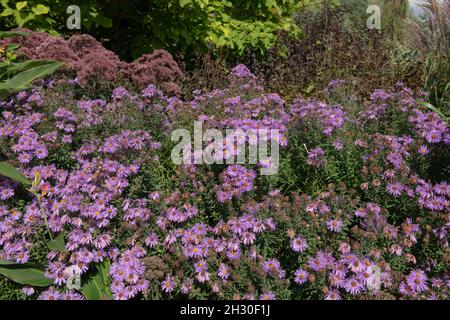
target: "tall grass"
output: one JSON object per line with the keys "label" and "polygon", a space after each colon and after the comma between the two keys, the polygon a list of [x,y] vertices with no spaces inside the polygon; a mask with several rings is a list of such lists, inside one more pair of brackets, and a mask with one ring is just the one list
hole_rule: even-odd
{"label": "tall grass", "polygon": [[427,0],[420,4],[423,10],[423,15],[422,19],[418,20],[409,19],[408,23],[410,32],[408,34],[408,44],[417,51],[418,55],[423,62],[424,68],[423,79],[425,87],[430,93],[430,97],[434,104],[440,107],[445,114],[450,114],[450,14],[450,0]]}

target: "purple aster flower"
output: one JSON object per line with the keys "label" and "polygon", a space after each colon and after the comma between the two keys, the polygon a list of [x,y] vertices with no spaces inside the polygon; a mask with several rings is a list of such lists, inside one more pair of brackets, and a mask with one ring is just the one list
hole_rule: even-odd
{"label": "purple aster flower", "polygon": [[166,293],[170,293],[174,291],[175,287],[175,282],[172,276],[171,275],[167,275],[165,279],[161,282],[161,286],[162,290]]}
{"label": "purple aster flower", "polygon": [[278,276],[280,279],[284,278],[285,272],[282,268],[281,270],[281,266],[278,260],[274,259],[270,259],[270,260],[265,261],[262,266],[264,271],[269,274],[274,276]]}
{"label": "purple aster flower", "polygon": [[26,287],[23,287],[21,291],[27,296],[30,296],[34,294],[35,292],[34,288],[28,286],[24,286]]}
{"label": "purple aster flower", "polygon": [[314,258],[312,257],[311,256],[308,260],[308,267],[315,271],[318,271],[326,268],[327,266],[327,262],[322,258],[318,256]]}
{"label": "purple aster flower", "polygon": [[210,279],[210,273],[205,270],[203,270],[199,272],[196,277],[199,282],[201,283],[208,282]]}
{"label": "purple aster flower", "polygon": [[393,182],[393,183],[387,185],[386,189],[388,192],[390,194],[396,197],[401,195],[404,189],[404,186],[401,184],[397,182]]}
{"label": "purple aster flower", "polygon": [[300,285],[304,283],[308,280],[308,272],[302,269],[297,269],[294,274],[295,278],[294,279],[295,282]]}
{"label": "purple aster flower", "polygon": [[204,260],[200,260],[194,264],[195,270],[198,274],[199,273],[202,271],[206,271],[208,269],[208,265],[206,261]]}
{"label": "purple aster flower", "polygon": [[60,293],[53,289],[49,289],[41,293],[38,299],[41,300],[60,300]]}
{"label": "purple aster flower", "polygon": [[305,251],[308,246],[308,245],[305,239],[299,236],[291,241],[291,248],[296,252],[301,252]]}
{"label": "purple aster flower", "polygon": [[333,219],[331,219],[326,222],[327,228],[329,230],[333,232],[341,232],[342,230],[343,225],[343,221],[341,219],[337,218]]}
{"label": "purple aster flower", "polygon": [[408,296],[412,296],[414,294],[414,290],[407,284],[405,282],[401,282],[399,286],[399,291],[404,295]]}
{"label": "purple aster flower", "polygon": [[347,279],[345,283],[344,287],[346,291],[353,295],[357,295],[358,294],[362,291],[363,287],[363,285],[356,277],[352,277],[348,279]]}
{"label": "purple aster flower", "polygon": [[219,277],[223,280],[227,280],[229,278],[230,274],[230,268],[226,265],[222,263],[219,268],[217,273]]}
{"label": "purple aster flower", "polygon": [[189,294],[191,291],[193,287],[193,281],[190,279],[188,279],[183,282],[183,283],[180,290],[181,290],[181,293],[185,294]]}
{"label": "purple aster flower", "polygon": [[270,291],[268,291],[263,293],[262,293],[259,299],[262,300],[275,300],[275,294]]}
{"label": "purple aster flower", "polygon": [[419,293],[424,291],[428,289],[426,282],[427,282],[427,277],[424,271],[420,270],[421,269],[418,269],[411,271],[407,278],[406,284],[415,292]]}
{"label": "purple aster flower", "polygon": [[153,248],[157,246],[158,242],[158,237],[156,233],[151,233],[144,241],[146,245],[150,248]]}
{"label": "purple aster flower", "polygon": [[418,149],[418,153],[421,155],[426,155],[430,152],[429,148],[425,145],[421,145]]}
{"label": "purple aster flower", "polygon": [[341,297],[339,291],[328,289],[328,291],[325,296],[325,300],[341,300]]}

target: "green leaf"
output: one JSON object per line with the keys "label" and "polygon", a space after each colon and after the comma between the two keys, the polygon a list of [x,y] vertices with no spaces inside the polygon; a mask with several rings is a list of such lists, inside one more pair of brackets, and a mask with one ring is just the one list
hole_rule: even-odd
{"label": "green leaf", "polygon": [[305,91],[306,94],[310,94],[315,88],[316,87],[312,84],[308,86]]}
{"label": "green leaf", "polygon": [[13,15],[15,11],[14,10],[10,8],[6,8],[0,15],[0,16],[4,16],[4,17],[8,16]]}
{"label": "green leaf", "polygon": [[0,175],[4,176],[14,181],[21,183],[25,185],[30,185],[31,183],[25,176],[10,164],[6,162],[2,161],[0,163]]}
{"label": "green leaf", "polygon": [[191,3],[192,3],[192,0],[180,0],[179,3],[180,7],[182,7],[182,8]]}
{"label": "green leaf", "polygon": [[438,109],[434,106],[429,103],[422,101],[417,101],[419,104],[427,108],[436,113],[442,118],[446,121],[450,120]]}
{"label": "green leaf", "polygon": [[16,49],[20,48],[20,45],[18,44],[10,44],[8,45],[7,46],[7,50],[12,51],[16,50]]}
{"label": "green leaf", "polygon": [[0,31],[0,39],[1,39],[8,37],[23,36],[28,36],[28,34],[27,32],[13,31]]}
{"label": "green leaf", "polygon": [[17,263],[13,261],[3,260],[5,259],[0,259],[0,265],[12,265],[17,264]]}
{"label": "green leaf", "polygon": [[109,278],[110,260],[106,260],[101,263],[97,265],[97,273],[89,279],[87,283],[81,287],[81,291],[87,300],[101,300],[107,298],[112,298],[112,294],[109,288],[109,282],[110,276]]}
{"label": "green leaf", "polygon": [[101,300],[103,296],[102,293],[102,281],[101,277],[97,274],[89,280],[86,284],[81,287],[81,291],[86,299],[89,300]]}
{"label": "green leaf", "polygon": [[13,281],[21,284],[28,285],[43,287],[50,286],[55,280],[45,277],[43,269],[37,266],[29,264],[9,264],[5,265],[3,264],[0,268],[0,274]]}
{"label": "green leaf", "polygon": [[102,278],[104,283],[107,285],[109,285],[109,281],[110,277],[109,274],[111,262],[107,259],[105,260],[97,266],[100,274]]}
{"label": "green leaf", "polygon": [[49,248],[50,249],[55,251],[68,252],[68,251],[65,245],[64,237],[62,233],[60,233],[56,238],[48,242],[47,245]]}
{"label": "green leaf", "polygon": [[106,17],[102,16],[99,16],[96,20],[97,25],[98,25],[104,28],[111,28],[113,26],[113,22],[111,18]]}
{"label": "green leaf", "polygon": [[18,63],[14,63],[9,66],[8,67],[7,72],[13,74],[11,73],[16,73],[28,70],[29,69],[39,66],[47,65],[52,63],[55,61],[43,60],[29,60],[22,62]]}
{"label": "green leaf", "polygon": [[16,12],[15,15],[15,17],[18,27],[21,28],[29,21],[33,20],[35,18],[35,14],[34,13],[30,13],[25,16],[25,18],[22,18],[22,15],[18,12]]}
{"label": "green leaf", "polygon": [[16,5],[16,9],[19,11],[23,9],[23,8],[27,6],[27,1],[19,1],[21,2],[17,2]]}
{"label": "green leaf", "polygon": [[5,97],[11,94],[25,89],[36,79],[44,77],[53,73],[64,63],[61,62],[51,62],[44,65],[37,66],[20,73],[9,79],[0,83],[0,98],[1,96]]}
{"label": "green leaf", "polygon": [[41,4],[36,5],[38,6],[32,8],[32,11],[37,15],[43,15],[48,13],[49,11],[49,7],[46,6]]}

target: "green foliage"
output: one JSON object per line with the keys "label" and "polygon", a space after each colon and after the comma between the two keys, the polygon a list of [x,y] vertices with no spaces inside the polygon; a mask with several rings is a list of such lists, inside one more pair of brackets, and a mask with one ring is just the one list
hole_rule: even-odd
{"label": "green foliage", "polygon": [[43,61],[28,61],[24,62],[0,65],[0,97],[4,98],[10,95],[25,89],[34,81],[54,73],[64,63],[58,62],[41,60]]}
{"label": "green foliage", "polygon": [[27,36],[27,34],[26,32],[14,31],[0,31],[0,39],[7,38],[5,37],[20,36]]}
{"label": "green foliage", "polygon": [[[292,17],[296,12],[300,5],[312,1],[294,0],[275,1],[271,0],[239,1],[235,0],[172,0],[162,1],[156,0],[143,2],[138,0],[128,1],[115,1],[113,9],[110,1],[83,0],[76,3],[81,9],[82,28],[101,38],[109,38],[118,51],[123,55],[136,57],[160,48],[164,48],[173,52],[192,52],[196,50],[205,50],[209,44],[218,48],[226,48],[237,54],[242,54],[247,47],[263,52],[275,44],[277,32],[284,31],[293,36],[299,35],[299,29],[292,21]],[[23,1],[13,6],[12,1],[2,0],[1,4],[4,9],[1,15],[6,18],[5,27],[26,27],[31,29],[53,33],[67,33],[65,20],[68,16],[66,9],[73,2],[65,0],[41,0]]]}
{"label": "green foliage", "polygon": [[2,0],[0,4],[3,8],[3,10],[0,14],[0,16],[4,17],[9,18],[15,22],[18,27],[23,27],[27,24],[34,20],[43,21],[50,25],[51,20],[45,16],[50,12],[50,7],[41,3],[35,3],[35,1],[21,1],[17,2],[8,0]]}
{"label": "green foliage", "polygon": [[42,267],[37,265],[31,264],[17,264],[13,262],[0,259],[0,274],[18,283],[26,285],[31,285],[41,287],[45,287],[51,285],[53,282],[53,280],[45,277],[44,272]]}
{"label": "green foliage", "polygon": [[55,251],[66,252],[68,252],[67,248],[66,248],[63,234],[61,232],[56,238],[52,240],[47,243],[48,248]]}
{"label": "green foliage", "polygon": [[0,161],[0,175],[3,176],[7,177],[13,180],[14,181],[21,183],[25,185],[30,185],[31,183],[26,177],[13,166],[6,162],[2,161],[1,163]]}
{"label": "green foliage", "polygon": [[[14,93],[27,89],[30,84],[34,81],[54,73],[63,63],[54,61],[38,60],[32,60],[21,62],[12,62],[7,60],[0,62],[0,98],[5,98]],[[17,32],[0,32],[0,38],[10,37],[18,35],[24,35],[27,33]],[[12,51],[18,48],[15,46]]]}
{"label": "green foliage", "polygon": [[109,289],[109,283],[110,279],[109,275],[110,261],[106,260],[101,263],[97,264],[96,272],[88,281],[88,282],[81,287],[81,291],[87,300],[101,300],[107,298],[111,298],[112,295]]}
{"label": "green foliage", "polygon": [[65,20],[69,16],[66,12],[68,6],[77,4],[80,8],[82,13],[82,24],[85,28],[89,29],[93,27],[98,27],[109,28],[112,24],[112,20],[102,15],[98,11],[97,1],[88,0],[78,1],[74,3],[64,0],[32,0],[15,2],[15,0],[0,0],[0,9],[3,9],[0,15],[5,21],[4,27],[26,27],[34,30],[45,31],[56,34],[62,31],[66,24]]}

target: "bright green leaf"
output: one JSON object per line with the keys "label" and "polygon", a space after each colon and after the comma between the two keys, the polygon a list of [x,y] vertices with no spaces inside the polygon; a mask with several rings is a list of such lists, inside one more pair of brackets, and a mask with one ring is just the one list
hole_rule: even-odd
{"label": "bright green leaf", "polygon": [[186,6],[187,5],[192,3],[192,0],[180,0],[179,3],[180,7],[182,7],[182,8]]}
{"label": "bright green leaf", "polygon": [[0,175],[4,176],[11,179],[12,180],[21,183],[25,185],[30,185],[31,183],[25,176],[10,164],[6,162],[2,161],[1,163],[0,161]]}
{"label": "bright green leaf", "polygon": [[16,5],[16,9],[19,11],[26,7],[27,5],[27,1],[19,1],[21,2],[17,2]]}
{"label": "bright green leaf", "polygon": [[32,11],[37,15],[41,15],[46,14],[48,13],[50,8],[44,5],[40,4],[36,5],[38,6],[32,8]]}
{"label": "bright green leaf", "polygon": [[0,15],[1,16],[8,16],[13,15],[15,11],[14,10],[10,8],[6,8]]}

